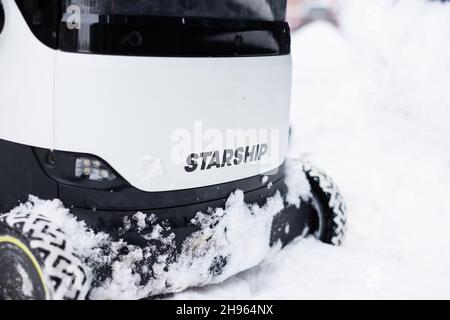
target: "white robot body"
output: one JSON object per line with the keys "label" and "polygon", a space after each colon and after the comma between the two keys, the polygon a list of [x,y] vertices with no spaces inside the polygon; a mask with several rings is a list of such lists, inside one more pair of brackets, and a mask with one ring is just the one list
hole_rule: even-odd
{"label": "white robot body", "polygon": [[[0,109],[0,139],[40,148],[96,155],[110,165],[127,181],[140,190],[151,192],[196,188],[247,178],[277,169],[284,161],[288,144],[291,67],[290,55],[218,57],[151,57],[72,53],[50,48],[37,39],[28,26],[15,1],[3,1],[6,19],[3,31],[0,35],[0,86],[2,95]],[[266,145],[268,149],[263,156],[253,161],[243,161],[238,165],[217,166],[213,159],[215,151],[236,150]],[[190,154],[201,155],[212,151],[212,156],[200,159],[206,163],[206,170],[185,171]]]}

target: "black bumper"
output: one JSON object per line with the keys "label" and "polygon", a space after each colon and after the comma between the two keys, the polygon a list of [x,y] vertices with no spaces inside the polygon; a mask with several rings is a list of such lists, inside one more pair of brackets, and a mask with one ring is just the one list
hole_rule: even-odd
{"label": "black bumper", "polygon": [[[0,140],[0,168],[5,168],[0,171],[0,212],[5,213],[27,200],[29,195],[34,195],[42,199],[60,199],[71,212],[97,232],[106,232],[116,239],[121,238],[131,244],[144,247],[149,244],[142,236],[152,231],[154,225],[164,225],[174,234],[177,246],[182,244],[186,238],[199,229],[192,221],[199,212],[206,213],[211,209],[224,207],[229,196],[236,190],[242,190],[246,203],[262,206],[278,192],[284,197],[286,190],[284,182],[284,166],[270,173],[228,183],[200,188],[166,192],[143,192],[129,185],[116,190],[98,190],[70,185],[59,182],[47,175],[38,158],[44,150]],[[312,206],[302,205],[300,209],[287,205],[285,209],[276,216],[273,222],[271,240],[272,244],[281,240],[284,245],[303,233]],[[153,215],[152,225],[147,226],[146,230],[138,230],[133,217],[139,211],[149,216]],[[131,227],[124,229],[124,221],[131,221]]]}
{"label": "black bumper", "polygon": [[[199,212],[206,213],[213,209],[220,208],[224,208],[228,198],[229,197],[220,199],[168,208],[135,210],[131,211],[113,211],[99,210],[95,211],[76,207],[71,208],[71,212],[80,219],[84,221],[97,232],[99,231],[108,233],[116,240],[120,238],[130,244],[144,247],[148,245],[148,241],[143,237],[153,231],[154,226],[158,226],[163,225],[167,231],[166,237],[172,234],[176,235],[174,240],[178,248],[191,235],[199,230],[197,225],[191,222]],[[284,245],[301,235],[305,229],[307,218],[313,210],[312,206],[302,205],[299,210],[294,206],[290,206],[286,205],[284,210],[279,213],[273,220],[271,239],[271,246],[279,241]],[[266,187],[244,193],[246,203],[252,204],[256,203],[261,206],[265,204],[268,198],[273,197],[278,191],[283,196],[286,192],[286,187],[282,178],[271,186],[270,191]],[[149,217],[154,217],[151,223],[143,230],[139,228],[138,223],[134,218],[135,214],[139,211]],[[128,229],[124,228],[128,222]]]}

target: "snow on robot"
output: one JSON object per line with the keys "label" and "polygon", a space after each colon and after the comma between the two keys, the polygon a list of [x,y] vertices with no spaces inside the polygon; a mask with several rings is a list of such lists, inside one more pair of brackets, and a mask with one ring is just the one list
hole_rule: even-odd
{"label": "snow on robot", "polygon": [[[273,246],[281,246],[302,235],[313,234],[323,242],[340,245],[344,237],[346,221],[344,204],[336,186],[327,175],[306,164],[288,160],[291,73],[290,30],[285,20],[286,0],[0,0],[0,214],[0,299],[85,299],[111,296],[142,298],[181,291],[189,287],[217,283],[258,264]],[[198,128],[199,124],[208,132],[205,144],[181,143]],[[236,131],[235,139],[212,139]],[[74,220],[86,234],[75,234]]]}

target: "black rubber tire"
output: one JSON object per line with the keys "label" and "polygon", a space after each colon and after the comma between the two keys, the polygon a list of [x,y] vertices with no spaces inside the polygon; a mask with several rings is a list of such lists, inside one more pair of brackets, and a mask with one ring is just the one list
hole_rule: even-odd
{"label": "black rubber tire", "polygon": [[311,187],[313,205],[316,211],[314,216],[310,217],[309,221],[310,227],[310,231],[321,241],[325,243],[337,246],[341,245],[345,239],[347,230],[347,208],[340,191],[338,187],[329,175],[317,168],[309,164],[304,164],[304,170]]}
{"label": "black rubber tire", "polygon": [[14,230],[4,226],[0,226],[0,300],[43,300],[47,297],[45,282],[42,276],[42,273],[38,258],[38,254],[35,250],[31,250],[27,240]]}
{"label": "black rubber tire", "polygon": [[[9,271],[0,275],[0,283],[6,284],[4,288],[0,288],[0,298],[6,299],[61,300],[82,300],[86,299],[90,289],[88,278],[81,261],[75,255],[71,246],[64,233],[50,221],[43,216],[35,214],[22,214],[12,213],[0,217],[0,254],[10,263],[3,263],[3,269]],[[13,261],[17,265],[18,260],[22,275],[25,271],[28,276],[28,287],[32,286],[26,295],[22,289],[24,284],[24,277],[17,276],[19,273],[16,266],[12,266]],[[6,274],[17,275],[13,281]]]}

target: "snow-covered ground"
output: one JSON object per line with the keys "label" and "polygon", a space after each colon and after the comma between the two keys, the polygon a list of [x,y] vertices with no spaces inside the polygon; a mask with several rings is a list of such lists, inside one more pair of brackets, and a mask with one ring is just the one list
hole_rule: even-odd
{"label": "snow-covered ground", "polygon": [[349,209],[349,235],[343,247],[337,248],[321,244],[312,239],[302,240],[271,256],[261,266],[236,276],[222,284],[188,291],[175,297],[190,299],[234,299],[395,298],[450,298],[450,4],[432,3],[422,0],[343,0],[341,11],[341,33],[326,23],[313,24],[293,35],[294,78],[292,123],[295,131],[292,155],[302,155],[323,167],[336,179],[346,197]]}

